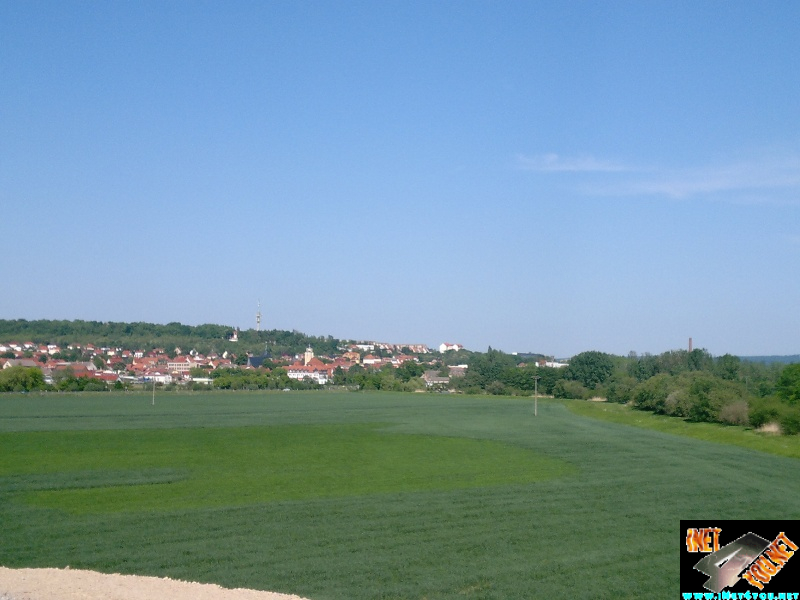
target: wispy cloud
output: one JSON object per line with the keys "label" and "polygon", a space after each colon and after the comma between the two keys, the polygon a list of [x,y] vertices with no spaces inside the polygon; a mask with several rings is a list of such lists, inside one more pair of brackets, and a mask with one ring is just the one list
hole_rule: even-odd
{"label": "wispy cloud", "polygon": [[677,199],[684,199],[699,196],[726,193],[746,194],[752,197],[757,197],[766,193],[796,190],[800,195],[800,159],[793,157],[774,160],[764,160],[686,169],[656,169],[646,172],[639,172],[636,177],[615,183],[606,183],[594,187],[593,191],[600,194],[627,195],[657,195]]}
{"label": "wispy cloud", "polygon": [[599,160],[591,156],[569,157],[562,157],[554,153],[548,153],[534,156],[518,155],[517,160],[518,167],[523,170],[543,172],[620,172],[629,170],[623,165],[609,161]]}
{"label": "wispy cloud", "polygon": [[613,196],[659,196],[672,199],[688,199],[698,197],[716,197],[738,202],[776,202],[796,204],[800,202],[800,155],[761,158],[721,164],[680,169],[626,164],[585,156],[570,159],[551,153],[531,156],[519,155],[517,159],[518,169],[543,173],[604,173],[617,174],[610,179],[606,177],[593,181],[584,179],[575,186],[582,192],[590,195]]}

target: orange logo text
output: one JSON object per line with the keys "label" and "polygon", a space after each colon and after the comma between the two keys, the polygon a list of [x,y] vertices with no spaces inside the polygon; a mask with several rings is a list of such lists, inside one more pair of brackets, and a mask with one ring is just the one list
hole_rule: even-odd
{"label": "orange logo text", "polygon": [[720,528],[703,528],[697,529],[691,528],[687,530],[686,545],[688,552],[702,552],[707,553],[719,550],[719,538]]}
{"label": "orange logo text", "polygon": [[750,566],[742,576],[749,583],[760,590],[764,589],[764,584],[768,583],[783,567],[799,547],[786,537],[785,533],[781,532],[778,536]]}

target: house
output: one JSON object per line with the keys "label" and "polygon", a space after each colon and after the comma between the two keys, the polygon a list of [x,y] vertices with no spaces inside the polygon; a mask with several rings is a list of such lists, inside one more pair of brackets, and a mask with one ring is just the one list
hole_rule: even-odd
{"label": "house", "polygon": [[556,362],[555,360],[549,361],[543,359],[543,360],[538,361],[537,365],[540,367],[557,368],[562,368],[570,366],[568,363]]}
{"label": "house", "polygon": [[439,371],[435,370],[428,370],[423,373],[422,378],[425,382],[427,387],[444,387],[448,386],[450,382],[450,378],[439,375]]}
{"label": "house", "polygon": [[192,368],[196,367],[196,363],[189,357],[179,356],[174,359],[167,362],[167,371],[172,374],[188,374]]}
{"label": "house", "polygon": [[93,374],[94,379],[98,379],[110,384],[116,383],[119,379],[119,374],[111,372],[103,371],[105,372],[97,372]]}
{"label": "house", "polygon": [[380,364],[382,361],[382,359],[371,354],[367,354],[362,360],[362,364],[366,366]]}
{"label": "house", "polygon": [[358,365],[358,361],[352,361],[344,359],[344,357],[335,358],[329,366],[331,375],[335,370],[336,368],[340,368],[344,371],[349,371],[349,369],[353,367]]}
{"label": "house", "polygon": [[164,374],[156,371],[146,373],[143,377],[141,381],[148,382],[153,382],[157,383],[168,384],[173,382],[172,376],[168,374]]}
{"label": "house", "polygon": [[286,368],[288,377],[297,380],[309,379],[319,384],[324,385],[330,380],[333,367],[325,364],[317,358],[312,358],[308,364],[303,364],[298,361]]}
{"label": "house", "polygon": [[399,347],[404,348],[408,348],[411,352],[419,354],[426,354],[431,352],[427,345],[421,344],[403,344]]}
{"label": "house", "polygon": [[439,352],[443,353],[451,350],[456,351],[462,350],[464,347],[463,345],[450,343],[442,343],[439,347]]}
{"label": "house", "polygon": [[23,358],[21,359],[8,359],[3,365],[3,369],[14,367],[14,366],[33,367],[39,368],[42,365],[33,359],[29,359]]}
{"label": "house", "polygon": [[121,366],[123,369],[125,366],[125,362],[123,358],[119,356],[115,356],[115,357],[110,358],[108,362],[108,366],[112,368],[116,368],[117,366]]}
{"label": "house", "polygon": [[356,352],[349,351],[342,354],[341,357],[343,359],[350,362],[356,363],[356,364],[360,362],[360,353]]}
{"label": "house", "polygon": [[464,364],[462,365],[454,365],[449,367],[449,373],[451,378],[456,377],[462,377],[465,375],[469,365]]}
{"label": "house", "polygon": [[418,360],[416,357],[401,354],[391,359],[391,363],[395,366],[400,366],[407,361],[411,361],[418,362]]}

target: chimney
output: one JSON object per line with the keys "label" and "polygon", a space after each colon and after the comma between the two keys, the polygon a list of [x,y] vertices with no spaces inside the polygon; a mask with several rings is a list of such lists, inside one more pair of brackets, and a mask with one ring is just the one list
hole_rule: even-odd
{"label": "chimney", "polygon": [[693,349],[692,344],[692,339],[690,336],[689,340],[688,349],[690,353],[691,353]]}

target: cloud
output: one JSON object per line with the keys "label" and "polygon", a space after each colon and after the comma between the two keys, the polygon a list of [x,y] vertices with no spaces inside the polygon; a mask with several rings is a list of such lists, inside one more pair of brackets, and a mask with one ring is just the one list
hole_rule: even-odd
{"label": "cloud", "polygon": [[609,161],[602,161],[590,156],[585,156],[570,158],[565,158],[553,153],[532,156],[518,155],[517,162],[520,169],[525,170],[543,172],[619,172],[629,170],[623,165]]}
{"label": "cloud", "polygon": [[744,162],[726,165],[676,170],[656,169],[641,173],[635,179],[587,188],[601,195],[655,195],[678,199],[723,193],[745,194],[752,198],[758,198],[767,193],[773,194],[780,191],[793,191],[800,192],[800,159],[795,157],[774,160],[767,160]]}
{"label": "cloud", "polygon": [[575,187],[584,194],[602,196],[658,196],[671,199],[688,199],[700,197],[717,197],[734,202],[757,203],[762,202],[792,204],[800,204],[800,155],[762,157],[721,164],[682,168],[670,168],[627,164],[585,156],[569,158],[552,153],[531,156],[517,155],[518,169],[543,173],[565,173],[610,174],[596,180],[583,178]]}

